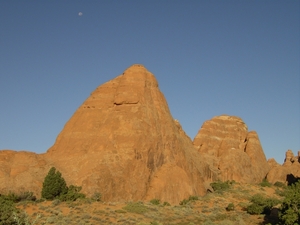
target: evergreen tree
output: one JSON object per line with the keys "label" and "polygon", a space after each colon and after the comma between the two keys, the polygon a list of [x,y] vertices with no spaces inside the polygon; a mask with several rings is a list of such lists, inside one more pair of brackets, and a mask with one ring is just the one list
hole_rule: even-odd
{"label": "evergreen tree", "polygon": [[65,194],[68,192],[68,188],[64,179],[59,171],[58,170],[57,172],[55,167],[52,167],[49,171],[47,175],[44,180],[43,185],[41,196],[44,198],[48,200],[53,200],[53,199]]}
{"label": "evergreen tree", "polygon": [[284,198],[279,214],[279,218],[282,224],[289,225],[300,224],[300,181],[296,182],[298,183],[293,184],[286,189],[284,193]]}

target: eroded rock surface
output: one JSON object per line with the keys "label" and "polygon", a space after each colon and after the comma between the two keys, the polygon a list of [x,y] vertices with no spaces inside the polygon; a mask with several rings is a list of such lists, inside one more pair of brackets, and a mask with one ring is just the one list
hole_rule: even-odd
{"label": "eroded rock surface", "polygon": [[104,199],[116,201],[125,200],[136,200],[158,198],[164,201],[177,202],[184,198],[194,194],[204,194],[204,168],[208,167],[206,162],[195,160],[197,153],[194,149],[189,138],[181,133],[179,128],[172,118],[166,101],[159,89],[155,78],[143,65],[133,65],[121,75],[97,88],[75,113],[58,136],[54,145],[47,153],[51,159],[62,171],[68,181],[83,186],[83,190],[89,193],[101,192]]}
{"label": "eroded rock surface", "polygon": [[282,165],[278,164],[273,164],[273,165],[270,171],[267,176],[268,181],[272,183],[279,182],[285,183],[287,184],[295,182],[296,179],[300,179],[300,159],[299,154],[300,156],[300,152],[299,150],[297,156],[294,155],[292,150],[287,150],[285,157],[284,163]]}
{"label": "eroded rock surface", "polygon": [[[101,193],[105,201],[126,201],[149,200],[155,198],[175,204],[191,195],[203,195],[210,188],[209,184],[219,179],[224,180],[234,180],[239,182],[256,183],[260,182],[267,174],[269,167],[259,141],[258,135],[254,132],[249,132],[245,123],[238,117],[222,115],[205,122],[193,142],[184,132],[179,122],[172,118],[166,101],[159,89],[157,81],[153,74],[142,65],[137,64],[130,67],[122,74],[98,87],[75,112],[58,136],[53,146],[44,154],[37,154],[28,152],[0,151],[0,193],[11,191],[15,192],[32,191],[39,197],[43,181],[50,168],[54,166],[61,172],[68,184],[82,186],[82,191],[89,196],[97,192]],[[295,158],[291,156],[289,160]]]}
{"label": "eroded rock surface", "polygon": [[20,193],[21,192],[31,191],[39,194],[42,187],[44,176],[48,171],[50,166],[44,158],[44,155],[39,155],[31,152],[23,151],[18,152],[10,150],[2,150],[0,153],[0,193],[6,194],[10,192]]}
{"label": "eroded rock surface", "polygon": [[116,78],[98,87],[78,109],[66,124],[56,140],[54,145],[42,156],[31,153],[23,156],[23,162],[27,165],[21,172],[16,157],[21,153],[15,153],[8,164],[2,165],[1,172],[8,170],[19,170],[19,177],[27,175],[25,180],[14,178],[11,172],[2,177],[1,188],[19,188],[26,182],[26,190],[34,191],[39,194],[43,180],[51,165],[56,167],[62,173],[68,184],[81,185],[84,193],[91,195],[96,192],[101,192],[105,201],[146,200],[156,198],[173,203],[177,203],[181,200],[192,195],[202,195],[206,192],[207,179],[212,179],[214,174],[207,163],[194,148],[190,138],[186,136],[179,123],[172,118],[166,101],[159,89],[156,78],[143,65],[133,65]]}
{"label": "eroded rock surface", "polygon": [[269,166],[260,143],[257,133],[253,131],[249,132],[245,123],[239,117],[224,115],[217,116],[205,122],[194,139],[193,143],[195,147],[201,155],[208,155],[210,158],[212,163],[220,172],[219,178],[224,181],[229,180],[234,180],[238,182],[255,183],[260,183],[269,171]]}

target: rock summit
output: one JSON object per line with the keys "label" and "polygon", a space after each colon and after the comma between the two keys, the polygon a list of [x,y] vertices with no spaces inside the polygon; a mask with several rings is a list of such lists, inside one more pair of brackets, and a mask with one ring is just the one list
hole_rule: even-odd
{"label": "rock summit", "polygon": [[[19,152],[4,150],[0,151],[0,193],[28,191],[33,191],[36,195],[40,196],[43,181],[50,168],[54,166],[60,171],[68,184],[82,186],[82,191],[89,196],[97,192],[101,193],[104,201],[132,201],[157,199],[172,203],[176,203],[192,195],[204,195],[210,187],[210,183],[217,180],[232,180],[248,183],[258,183],[266,176],[272,164],[267,162],[258,137],[257,133],[253,131],[249,132],[245,123],[238,117],[224,115],[215,117],[205,122],[199,131],[193,142],[184,132],[179,122],[173,119],[164,96],[160,90],[156,78],[143,65],[135,64],[128,68],[120,75],[96,88],[76,111],[66,124],[58,136],[53,146],[45,154],[37,154],[23,151]],[[291,160],[295,161],[295,157],[290,156]]]}

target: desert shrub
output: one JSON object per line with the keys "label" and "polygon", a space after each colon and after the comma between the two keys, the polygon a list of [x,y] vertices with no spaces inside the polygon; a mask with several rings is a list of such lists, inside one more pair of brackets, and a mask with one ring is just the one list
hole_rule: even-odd
{"label": "desert shrub", "polygon": [[282,188],[285,188],[287,186],[283,183],[278,181],[274,183],[274,186]]}
{"label": "desert shrub", "polygon": [[199,200],[199,197],[197,196],[190,196],[188,200],[190,201],[194,201]]}
{"label": "desert shrub", "polygon": [[182,199],[184,200],[180,201],[179,205],[185,205],[189,202],[188,199]]}
{"label": "desert shrub", "polygon": [[159,205],[160,204],[160,200],[158,199],[154,199],[150,200],[150,203],[154,205]]}
{"label": "desert shrub", "polygon": [[140,202],[131,202],[133,203],[129,203],[125,206],[122,208],[128,212],[136,213],[138,214],[142,214],[148,211],[148,208]]}
{"label": "desert shrub", "polygon": [[269,183],[267,179],[265,177],[260,184],[261,187],[271,187],[272,185],[273,184]]}
{"label": "desert shrub", "polygon": [[226,208],[227,211],[232,211],[236,208],[235,207],[233,203],[229,203],[227,207]]}
{"label": "desert shrub", "polygon": [[36,199],[32,192],[24,192],[20,194],[16,194],[11,192],[9,194],[5,195],[0,195],[0,225],[10,225],[14,224],[21,225],[26,224],[24,225],[30,224],[28,216],[16,208],[15,203],[18,202],[23,201],[34,200]]}
{"label": "desert shrub", "polygon": [[32,225],[36,224],[39,219],[40,217],[41,219],[41,215],[40,214],[36,215],[37,216],[33,219],[29,219],[31,218],[26,214],[28,213],[21,213],[13,212],[13,218],[17,225]]}
{"label": "desert shrub", "polygon": [[46,199],[48,200],[52,200],[59,197],[60,196],[65,194],[69,191],[68,190],[66,183],[64,179],[59,171],[56,171],[55,167],[52,167],[49,171],[47,175],[44,180],[42,190],[41,196]]}
{"label": "desert shrub", "polygon": [[172,205],[168,202],[164,202],[163,205],[164,206],[170,206]]}
{"label": "desert shrub", "polygon": [[251,203],[247,208],[247,212],[250,214],[270,214],[272,207],[281,202],[277,199],[271,198],[266,198],[258,193],[251,198]]}
{"label": "desert shrub", "polygon": [[23,192],[19,194],[14,193],[12,192],[8,192],[10,193],[6,195],[2,195],[3,198],[7,200],[11,201],[15,203],[23,201],[36,201],[36,197],[33,194],[33,192],[30,192],[26,191],[28,192]]}
{"label": "desert shrub", "polygon": [[20,199],[18,195],[12,192],[10,192],[6,195],[2,195],[2,199],[3,198],[9,201],[16,203],[20,201]]}
{"label": "desert shrub", "polygon": [[19,197],[20,201],[36,201],[37,198],[36,197],[33,193],[34,192],[25,191],[27,192],[23,192],[19,194]]}
{"label": "desert shrub", "polygon": [[60,200],[65,201],[74,201],[78,199],[85,198],[85,196],[82,192],[81,194],[80,192],[82,188],[82,187],[71,185],[68,188],[67,193],[64,194],[59,197]]}
{"label": "desert shrub", "polygon": [[189,203],[190,202],[192,202],[200,199],[199,198],[198,196],[189,196],[189,198],[188,199],[184,199],[181,201],[180,201],[179,205],[185,205]]}
{"label": "desert shrub", "polygon": [[275,191],[275,194],[279,196],[284,197],[285,193],[285,189],[278,189],[278,187]]}
{"label": "desert shrub", "polygon": [[47,200],[44,198],[39,198],[41,199],[37,199],[36,202],[38,203],[45,202]]}
{"label": "desert shrub", "polygon": [[282,204],[280,208],[279,217],[280,220],[282,224],[290,225],[299,224],[300,224],[300,181],[299,181],[289,186],[288,186],[284,192],[284,199]]}
{"label": "desert shrub", "polygon": [[225,182],[219,181],[215,182],[214,182],[210,184],[214,191],[220,192],[230,189],[230,188],[233,183],[234,182],[228,181]]}
{"label": "desert shrub", "polygon": [[14,207],[14,202],[5,198],[4,196],[0,196],[0,225],[10,225],[15,224],[15,221],[13,217],[13,213],[18,211],[17,210],[15,206]]}

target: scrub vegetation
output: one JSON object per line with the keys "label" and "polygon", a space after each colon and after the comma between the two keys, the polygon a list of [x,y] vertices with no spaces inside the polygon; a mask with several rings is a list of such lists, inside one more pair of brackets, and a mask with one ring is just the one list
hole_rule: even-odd
{"label": "scrub vegetation", "polygon": [[22,225],[45,224],[66,224],[70,225],[74,224],[128,224],[151,225],[155,224],[162,225],[189,225],[198,224],[211,225],[215,224],[232,225],[255,224],[281,225],[285,224],[290,225],[300,223],[299,217],[300,201],[300,182],[287,186],[280,184],[272,185],[260,185],[240,184],[232,181],[224,182],[219,181],[211,184],[214,191],[206,194],[205,196],[191,196],[183,200],[178,204],[172,205],[167,202],[163,202],[159,199],[153,199],[148,202],[105,202],[101,201],[101,194],[97,193],[91,198],[87,198],[80,192],[82,188],[71,185],[68,187],[63,178],[61,173],[52,167],[45,179],[42,192],[43,199],[37,199],[32,192],[26,192],[18,194],[10,193],[0,196],[0,225]]}

